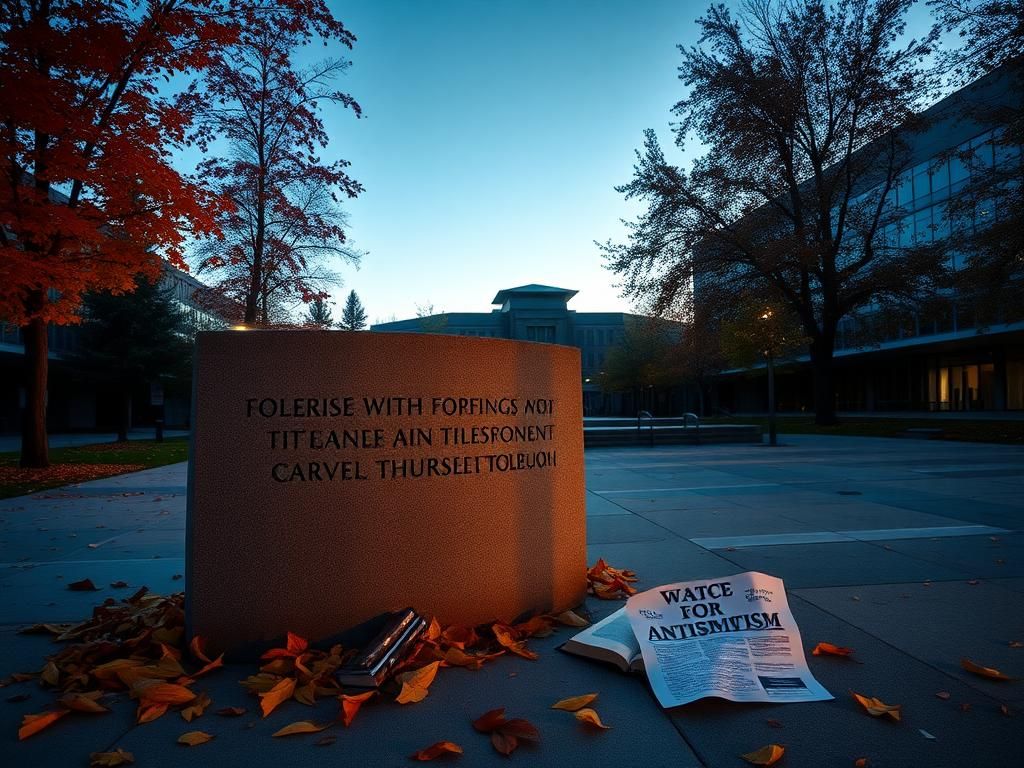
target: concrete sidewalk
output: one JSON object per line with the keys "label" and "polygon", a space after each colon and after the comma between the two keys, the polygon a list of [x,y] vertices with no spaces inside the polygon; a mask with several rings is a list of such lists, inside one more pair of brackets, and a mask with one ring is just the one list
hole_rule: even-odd
{"label": "concrete sidewalk", "polygon": [[[989,681],[961,670],[962,656],[1024,678],[1024,650],[1009,643],[1024,640],[1024,447],[939,442],[783,435],[784,446],[692,446],[590,450],[587,454],[588,557],[638,571],[643,589],[674,581],[760,570],[784,578],[807,652],[820,640],[856,649],[855,660],[807,655],[812,672],[836,698],[832,702],[745,705],[710,699],[665,712],[655,702],[644,679],[556,651],[571,631],[529,641],[541,659],[502,658],[478,671],[443,669],[423,703],[408,707],[387,703],[365,708],[351,728],[335,730],[336,743],[314,748],[316,736],[273,739],[269,734],[294,720],[328,721],[338,712],[334,699],[319,702],[314,710],[291,701],[260,721],[257,704],[236,681],[256,671],[254,665],[232,664],[195,685],[214,699],[210,712],[189,725],[172,712],[150,724],[135,726],[133,703],[122,695],[109,715],[73,715],[19,744],[15,735],[22,715],[44,711],[56,697],[33,682],[11,686],[4,697],[28,692],[30,699],[6,704],[5,751],[18,766],[88,765],[88,753],[121,747],[134,753],[137,765],[306,766],[320,761],[343,766],[408,765],[411,752],[444,739],[462,744],[461,765],[622,766],[743,766],[739,755],[773,742],[787,747],[780,768],[850,766],[862,756],[873,766],[1007,766],[1024,764],[1024,683]],[[79,620],[106,597],[121,598],[128,592],[106,586],[119,579],[163,593],[184,589],[185,464],[181,464],[0,501],[0,674],[38,670],[54,646],[41,636],[16,635],[17,628],[31,622]],[[526,717],[541,729],[542,743],[502,758],[469,723],[485,710],[504,706],[509,717]],[[595,706],[612,731],[587,731],[568,714],[548,708],[558,698],[598,691]],[[900,724],[870,717],[849,697],[850,690],[904,706]],[[181,733],[197,729],[216,734],[212,742],[190,749],[173,743]],[[103,590],[93,593],[69,592],[64,584],[89,577]],[[590,599],[587,607],[599,619],[621,605]],[[242,718],[219,718],[211,711],[229,705],[249,708]],[[273,565],[273,545],[268,543],[266,568]]]}

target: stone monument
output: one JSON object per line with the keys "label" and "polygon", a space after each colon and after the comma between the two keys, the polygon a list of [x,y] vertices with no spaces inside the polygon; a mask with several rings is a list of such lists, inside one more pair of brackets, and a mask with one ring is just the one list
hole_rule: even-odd
{"label": "stone monument", "polygon": [[328,331],[229,331],[199,333],[196,350],[186,552],[186,608],[188,629],[224,651],[277,638],[289,630],[314,640],[326,638],[388,611],[410,606],[445,623],[470,624],[574,607],[584,599],[586,554],[580,355],[578,349],[538,343],[429,334],[387,334]]}

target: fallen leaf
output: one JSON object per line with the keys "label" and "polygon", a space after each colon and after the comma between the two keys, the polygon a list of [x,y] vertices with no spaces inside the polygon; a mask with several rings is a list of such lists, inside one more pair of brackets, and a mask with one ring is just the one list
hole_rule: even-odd
{"label": "fallen leaf", "polygon": [[579,721],[604,730],[612,728],[604,724],[601,720],[597,712],[593,709],[585,706],[574,713],[575,718]]}
{"label": "fallen leaf", "polygon": [[181,716],[187,722],[191,722],[192,720],[201,716],[212,702],[208,694],[204,693],[199,694],[195,700],[188,706],[181,710]]}
{"label": "fallen leaf", "polygon": [[284,678],[267,691],[259,693],[260,703],[261,709],[264,717],[268,716],[278,706],[292,697],[297,681],[293,678]]}
{"label": "fallen leaf", "polygon": [[553,617],[557,622],[566,626],[581,628],[589,626],[591,622],[571,610],[567,610]]}
{"label": "fallen leaf", "polygon": [[744,760],[750,764],[762,766],[770,766],[776,763],[783,756],[785,749],[780,745],[774,744],[770,744],[755,751],[739,756]]}
{"label": "fallen leaf", "polygon": [[200,731],[191,731],[180,736],[177,740],[179,744],[190,746],[190,747],[205,743],[213,739],[213,735]]}
{"label": "fallen leaf", "polygon": [[216,710],[216,714],[220,716],[233,717],[240,716],[246,713],[246,708],[232,706],[234,707],[227,707]]}
{"label": "fallen leaf", "polygon": [[299,721],[290,724],[280,729],[272,734],[273,737],[279,737],[318,732],[322,731],[331,726],[331,723],[318,724],[312,721]]}
{"label": "fallen leaf", "polygon": [[395,701],[400,704],[413,703],[423,700],[428,694],[428,690],[436,675],[440,662],[436,661],[418,669],[396,675],[395,679],[402,685],[401,690]]}
{"label": "fallen leaf", "polygon": [[308,647],[308,640],[289,631],[286,634],[286,647],[272,649],[263,654],[260,658],[266,660],[284,657],[288,657],[293,658],[305,652]]}
{"label": "fallen leaf", "polygon": [[535,726],[527,720],[520,718],[516,718],[505,721],[498,726],[498,730],[522,740],[537,741],[541,740],[539,732]]}
{"label": "fallen leaf", "polygon": [[862,757],[855,760],[854,765],[855,768],[868,768],[870,764],[867,758]]}
{"label": "fallen leaf", "polygon": [[[111,582],[110,587],[117,589],[130,587],[128,583],[122,580]],[[115,754],[113,753],[94,753],[97,754]]]}
{"label": "fallen leaf", "polygon": [[175,705],[189,703],[196,697],[196,693],[181,685],[155,680],[144,679],[138,681],[131,686],[132,696],[140,699],[147,703],[163,703]]}
{"label": "fallen leaf", "polygon": [[504,647],[513,653],[529,660],[536,660],[540,655],[528,649],[524,641],[518,639],[510,628],[501,624],[495,624],[491,626],[494,634],[500,645]]}
{"label": "fallen leaf", "polygon": [[141,724],[154,721],[165,714],[169,706],[167,703],[160,703],[158,704],[141,704],[137,712],[137,723]]}
{"label": "fallen leaf", "polygon": [[314,746],[322,747],[331,745],[335,743],[337,739],[337,737],[333,735],[326,735],[321,737],[314,742]]}
{"label": "fallen leaf", "polygon": [[1013,640],[1008,643],[1009,648],[1020,648],[1024,647],[1024,642]]}
{"label": "fallen leaf", "polygon": [[765,721],[769,727],[776,728],[782,728],[784,727],[782,722],[776,719],[769,719]]}
{"label": "fallen leaf", "polygon": [[573,712],[577,711],[593,702],[598,696],[597,692],[573,697],[566,698],[559,701],[552,705],[551,708]]}
{"label": "fallen leaf", "polygon": [[872,697],[866,697],[856,693],[851,692],[853,696],[865,709],[869,714],[876,717],[886,715],[896,721],[900,721],[901,717],[901,705],[888,705],[876,698]]}
{"label": "fallen leaf", "polygon": [[192,678],[197,678],[204,675],[209,672],[219,668],[223,667],[223,653],[214,660],[209,662],[199,670],[191,675]]}
{"label": "fallen leaf", "polygon": [[46,728],[70,712],[66,709],[61,709],[37,714],[27,714],[23,716],[22,724],[18,733],[19,740],[23,740],[33,735]]}
{"label": "fallen leaf", "polygon": [[1005,681],[1010,681],[1014,679],[1006,675],[997,669],[985,667],[974,662],[966,658],[961,658],[961,664],[962,668],[977,675],[991,679]]}
{"label": "fallen leaf", "polygon": [[95,752],[90,754],[90,768],[116,768],[123,765],[135,763],[133,754],[122,749],[118,748],[115,752]]}
{"label": "fallen leaf", "polygon": [[303,686],[296,686],[293,697],[297,701],[308,706],[315,706],[316,700],[316,685],[315,681],[311,681]]}
{"label": "fallen leaf", "polygon": [[343,694],[338,697],[341,704],[341,711],[339,716],[346,728],[349,727],[363,703],[376,695],[376,691],[368,691],[363,693],[354,695]]}
{"label": "fallen leaf", "polygon": [[504,715],[505,708],[491,709],[478,718],[474,720],[472,724],[475,730],[484,733],[489,733],[506,721]]}
{"label": "fallen leaf", "polygon": [[51,661],[44,666],[40,673],[40,678],[43,682],[52,687],[57,687],[59,684],[60,672],[57,666]]}
{"label": "fallen leaf", "polygon": [[70,693],[63,696],[58,700],[61,705],[71,710],[82,712],[98,713],[102,713],[110,711],[108,708],[98,703],[98,699],[103,695],[101,691],[93,691],[84,693]]}
{"label": "fallen leaf", "polygon": [[943,700],[948,700],[951,698],[951,694],[946,691],[940,691],[935,693],[936,697]]}
{"label": "fallen leaf", "polygon": [[99,591],[99,588],[88,578],[67,584],[67,589],[74,591]]}
{"label": "fallen leaf", "polygon": [[500,731],[493,731],[490,735],[491,743],[495,750],[504,755],[510,755],[518,746],[518,741],[516,737],[504,733]]}
{"label": "fallen leaf", "polygon": [[449,741],[440,741],[424,749],[419,750],[410,756],[413,759],[420,761],[429,761],[446,754],[462,754],[463,750],[461,746]]}
{"label": "fallen leaf", "polygon": [[845,647],[838,646],[825,642],[819,642],[812,651],[812,655],[830,655],[847,657],[854,653],[854,649]]}

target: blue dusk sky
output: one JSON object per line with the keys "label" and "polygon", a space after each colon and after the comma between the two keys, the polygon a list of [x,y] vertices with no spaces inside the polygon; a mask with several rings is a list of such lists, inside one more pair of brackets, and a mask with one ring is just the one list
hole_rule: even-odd
{"label": "blue dusk sky", "polygon": [[[676,45],[696,45],[705,2],[590,0],[332,0],[334,13],[357,35],[350,68],[340,83],[365,109],[362,120],[338,109],[324,112],[332,143],[324,157],[349,159],[351,174],[367,188],[358,199],[347,202],[352,243],[367,253],[359,269],[342,267],[345,286],[334,293],[336,319],[351,288],[360,295],[371,323],[415,316],[417,306],[432,304],[436,311],[487,311],[497,290],[533,282],[579,290],[569,307],[578,311],[630,311],[594,242],[623,237],[622,218],[632,219],[640,210],[613,189],[629,180],[644,128],[655,128],[671,160],[684,164],[684,155],[673,147],[670,107],[685,94],[676,74],[680,58]],[[312,47],[310,56],[337,52]]]}

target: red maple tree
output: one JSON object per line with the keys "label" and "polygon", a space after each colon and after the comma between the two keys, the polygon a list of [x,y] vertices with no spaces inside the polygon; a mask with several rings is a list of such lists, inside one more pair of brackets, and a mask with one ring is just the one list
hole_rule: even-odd
{"label": "red maple tree", "polygon": [[69,0],[8,0],[0,6],[0,135],[3,145],[3,176],[0,192],[0,318],[21,327],[25,348],[27,412],[22,435],[21,466],[48,466],[45,405],[48,367],[47,324],[75,324],[84,291],[130,291],[137,275],[159,278],[161,257],[183,266],[180,249],[187,230],[202,232],[212,229],[215,200],[177,173],[169,163],[171,147],[184,140],[190,119],[157,88],[175,75],[204,68],[211,63],[211,54],[238,35],[230,4],[221,0],[140,0],[136,3]]}
{"label": "red maple tree", "polygon": [[198,115],[194,141],[213,155],[199,166],[199,175],[217,194],[233,204],[218,215],[219,236],[201,243],[194,256],[199,271],[213,270],[223,295],[244,306],[244,323],[263,325],[288,321],[287,304],[328,298],[325,287],[341,283],[330,261],[358,262],[360,254],[346,241],[346,216],[339,199],[358,195],[363,187],[347,174],[348,161],[325,162],[320,155],[329,140],[320,112],[321,105],[334,103],[362,115],[358,102],[332,84],[350,65],[344,58],[331,58],[300,68],[293,55],[315,39],[351,48],[356,37],[334,16],[323,0],[298,0],[294,3],[245,9],[237,41],[221,50],[201,79],[180,99],[184,110]]}

